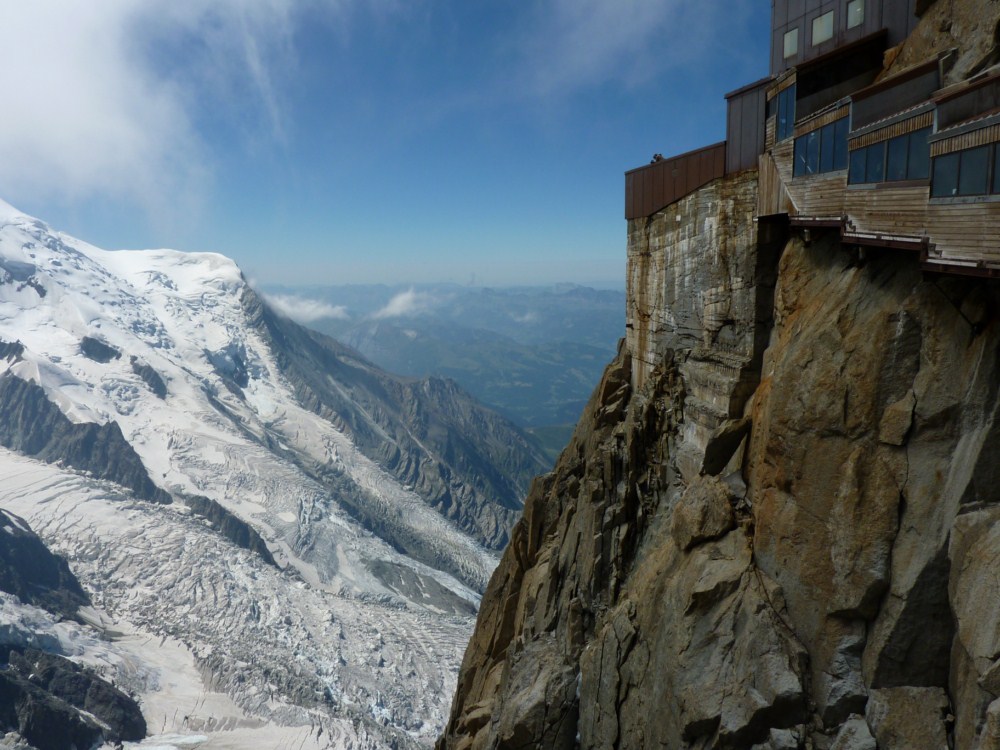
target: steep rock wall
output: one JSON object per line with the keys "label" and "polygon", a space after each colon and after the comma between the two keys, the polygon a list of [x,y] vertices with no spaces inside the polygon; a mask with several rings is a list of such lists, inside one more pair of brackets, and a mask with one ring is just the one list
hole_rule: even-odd
{"label": "steep rock wall", "polygon": [[936,717],[936,729],[919,747],[938,747],[929,737],[944,737],[953,726],[945,722],[950,699],[956,748],[975,748],[987,706],[997,695],[980,686],[998,653],[996,635],[1000,617],[985,602],[996,598],[995,587],[982,565],[999,551],[988,534],[1000,494],[995,481],[1000,377],[1000,331],[996,318],[1000,293],[994,282],[922,276],[909,256],[890,254],[856,267],[834,241],[805,247],[793,242],[782,258],[774,340],[766,358],[763,380],[751,407],[755,425],[746,464],[755,528],[755,563],[783,587],[791,624],[809,652],[812,699],[825,726],[837,725],[852,712],[865,712],[877,740],[880,711],[883,723],[908,714]]}
{"label": "steep rock wall", "polygon": [[95,477],[115,482],[132,491],[137,497],[154,502],[168,504],[172,501],[170,495],[154,484],[138,455],[124,437],[118,424],[114,421],[103,425],[91,423],[73,424],[46,395],[44,390],[36,384],[22,379],[8,372],[0,375],[0,445],[50,463],[61,462],[80,471],[90,472]]}
{"label": "steep rock wall", "polygon": [[[914,254],[871,251],[867,257],[814,229],[809,243],[783,225],[753,220],[754,172],[714,182],[652,217],[629,222],[627,343],[595,392],[572,441],[551,474],[536,481],[506,553],[484,597],[441,748],[750,748],[754,750],[1000,750],[1000,459],[1000,281],[922,275]],[[1000,4],[995,0],[940,0],[928,4],[917,32],[885,57],[890,72],[941,54],[948,84],[1000,62]]]}
{"label": "steep rock wall", "polygon": [[627,257],[627,347],[632,356],[631,385],[640,391],[666,352],[681,353],[678,365],[685,384],[685,418],[678,466],[686,480],[701,472],[705,450],[716,433],[741,416],[747,399],[757,385],[761,357],[769,333],[776,261],[785,232],[783,224],[755,223],[757,171],[751,170],[713,182],[649,218],[629,221]]}
{"label": "steep rock wall", "polygon": [[1000,609],[993,561],[1000,552],[1000,484],[995,480],[1000,378],[1000,292],[995,282],[923,277],[913,256],[888,252],[862,264],[832,236],[807,246],[793,239],[782,253],[774,301],[774,326],[756,390],[744,408],[753,430],[727,471],[686,478],[677,461],[689,451],[684,366],[691,350],[663,348],[641,388],[632,388],[633,361],[627,347],[609,368],[555,472],[536,481],[508,550],[485,595],[477,628],[467,653],[443,747],[545,747],[806,748],[940,748],[950,739],[959,750],[1000,747]]}

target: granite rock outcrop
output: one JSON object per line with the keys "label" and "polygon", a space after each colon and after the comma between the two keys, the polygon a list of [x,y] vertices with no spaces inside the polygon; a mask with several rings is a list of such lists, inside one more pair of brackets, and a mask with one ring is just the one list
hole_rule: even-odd
{"label": "granite rock outcrop", "polygon": [[[798,750],[984,750],[1000,748],[1000,461],[1000,284],[993,278],[925,273],[913,252],[853,248],[820,222],[803,231],[779,215],[757,216],[757,170],[716,179],[651,216],[629,220],[627,334],[552,473],[535,481],[502,562],[490,582],[461,671],[450,720],[438,748],[638,748]],[[909,39],[885,55],[885,75],[937,58],[947,86],[1000,63],[1000,4],[993,0],[921,2],[921,22]]]}
{"label": "granite rock outcrop", "polygon": [[[634,389],[635,362],[625,345],[606,373],[555,472],[536,481],[500,567],[491,582],[463,665],[453,715],[440,747],[911,748],[996,747],[1000,614],[993,564],[1000,551],[1000,485],[995,479],[1000,409],[1000,287],[993,281],[925,276],[912,256],[889,252],[861,262],[832,235],[807,244],[792,236],[777,264],[772,324],[756,387],[727,424],[751,423],[732,458],[717,474],[689,474],[684,460],[712,443],[686,427],[690,349],[661,340],[661,357]],[[740,374],[727,381],[735,391],[748,381]]]}

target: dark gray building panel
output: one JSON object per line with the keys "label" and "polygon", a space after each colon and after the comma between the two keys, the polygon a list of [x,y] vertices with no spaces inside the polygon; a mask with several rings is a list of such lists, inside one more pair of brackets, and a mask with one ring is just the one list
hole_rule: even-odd
{"label": "dark gray building panel", "polygon": [[[850,0],[772,0],[772,26],[771,73],[776,74],[884,29],[888,31],[888,44],[894,45],[906,38],[915,26],[917,19],[915,12],[915,0],[864,0],[865,6],[863,23],[849,29],[848,6]],[[833,34],[831,38],[817,44],[813,38],[813,21],[829,12],[833,13]],[[784,55],[784,34],[798,28],[798,50],[787,58]]]}
{"label": "dark gray building panel", "polygon": [[858,130],[929,100],[940,85],[939,67],[936,59],[913,68],[904,73],[882,81],[852,95],[852,130]]}
{"label": "dark gray building panel", "polygon": [[766,90],[772,79],[766,78],[726,95],[728,112],[727,128],[726,173],[729,174],[757,167],[759,155],[764,152],[766,119]]}
{"label": "dark gray building panel", "polygon": [[983,78],[960,89],[940,97],[937,102],[937,125],[940,130],[960,124],[967,120],[1000,110],[1000,73]]}

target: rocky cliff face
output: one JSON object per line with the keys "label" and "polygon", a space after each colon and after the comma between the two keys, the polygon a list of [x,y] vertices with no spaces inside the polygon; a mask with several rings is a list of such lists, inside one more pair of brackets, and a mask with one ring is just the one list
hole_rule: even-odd
{"label": "rocky cliff face", "polygon": [[140,458],[125,438],[117,422],[100,425],[91,423],[75,424],[66,417],[38,385],[4,372],[0,377],[0,445],[50,463],[60,462],[81,471],[89,472],[95,477],[116,482],[132,491],[136,497],[159,503],[171,503],[170,496],[154,484]]}
{"label": "rocky cliff face", "polygon": [[[143,739],[147,724],[137,703],[89,669],[78,665],[58,654],[38,649],[60,650],[58,639],[24,630],[10,614],[12,609],[6,609],[0,617],[0,733],[12,732],[38,750],[61,750],[68,747],[95,747],[106,742]],[[0,602],[3,607],[35,605],[60,618],[77,618],[80,607],[90,604],[90,599],[62,556],[53,554],[22,518],[0,509],[0,590],[15,600]],[[9,736],[0,738],[0,747],[16,746]],[[30,617],[31,606],[20,610]]]}
{"label": "rocky cliff face", "polygon": [[[888,251],[863,256],[839,243],[839,233],[803,235],[772,219],[755,220],[756,175],[751,171],[716,181],[650,218],[629,222],[627,336],[553,472],[535,482],[506,553],[486,592],[441,748],[751,748],[755,750],[1000,749],[1000,593],[995,572],[1000,546],[1000,288],[998,281],[922,275],[914,255]],[[917,33],[885,59],[897,69],[959,46],[942,64],[952,77],[963,78],[999,60],[996,0],[930,3]]]}
{"label": "rocky cliff face", "polygon": [[778,268],[772,336],[762,362],[760,383],[742,410],[753,428],[725,470],[686,476],[677,460],[690,452],[685,376],[691,350],[666,346],[639,389],[631,386],[636,366],[626,348],[610,367],[555,472],[536,482],[507,552],[485,595],[476,632],[466,655],[444,747],[876,748],[1000,747],[1000,614],[993,561],[1000,552],[1000,484],[996,481],[1000,374],[1000,290],[994,282],[923,277],[911,256],[891,252],[860,265],[833,237],[805,246],[795,238],[785,248]]}
{"label": "rocky cliff face", "polygon": [[90,603],[89,597],[71,571],[65,559],[51,552],[23,519],[0,508],[0,591],[16,596],[20,601],[37,606],[61,617],[75,617],[79,608]]}

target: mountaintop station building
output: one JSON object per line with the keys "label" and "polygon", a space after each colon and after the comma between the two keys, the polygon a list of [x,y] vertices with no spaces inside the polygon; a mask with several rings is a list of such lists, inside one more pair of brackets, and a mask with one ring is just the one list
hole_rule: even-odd
{"label": "mountaintop station building", "polygon": [[887,76],[885,68],[931,4],[929,0],[773,0],[770,76],[727,94],[727,140],[626,172],[626,219],[647,218],[723,176],[758,170],[757,220],[839,231],[845,245],[895,248],[917,252],[926,271],[1000,277],[1000,67],[989,59],[962,81],[949,81],[955,49]]}

